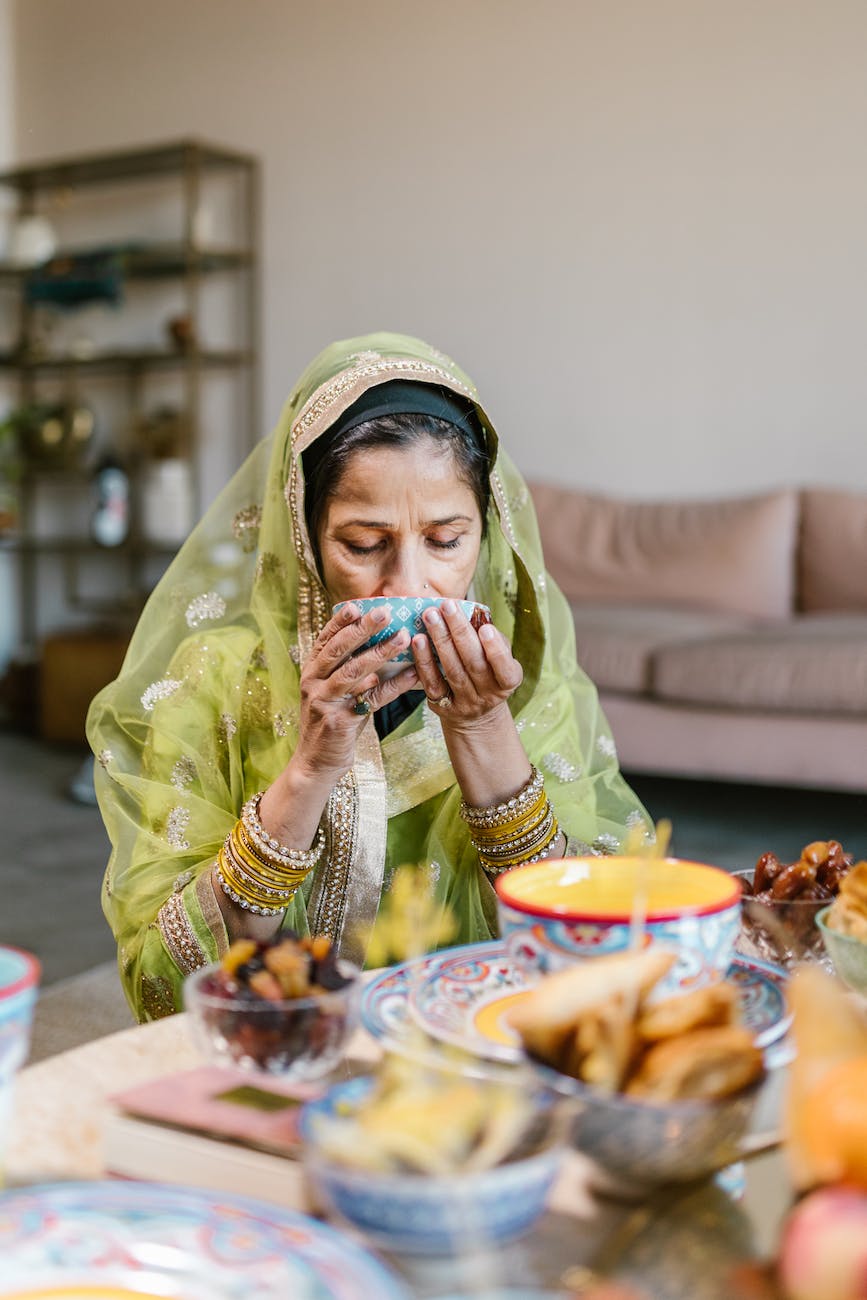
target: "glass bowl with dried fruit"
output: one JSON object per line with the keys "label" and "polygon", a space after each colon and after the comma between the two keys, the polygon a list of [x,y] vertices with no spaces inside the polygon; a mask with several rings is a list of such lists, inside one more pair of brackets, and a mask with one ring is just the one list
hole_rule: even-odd
{"label": "glass bowl with dried fruit", "polygon": [[190,974],[184,984],[184,1002],[198,1046],[214,1063],[267,1074],[298,1083],[322,1078],[336,1065],[358,1020],[359,968],[336,957],[327,938],[300,938],[284,931],[273,940],[264,942],[242,939],[232,944],[222,960]]}
{"label": "glass bowl with dried fruit", "polygon": [[839,841],[814,841],[803,848],[797,861],[787,863],[771,852],[764,853],[758,860],[754,869],[735,873],[742,886],[742,908],[741,929],[735,949],[743,955],[768,961],[788,969],[801,961],[811,961],[831,969],[831,962],[816,923],[818,914],[835,898],[852,865],[853,858],[844,851]]}
{"label": "glass bowl with dried fruit", "polygon": [[410,1254],[455,1256],[519,1237],[539,1219],[565,1153],[561,1111],[551,1093],[525,1072],[482,1079],[464,1075],[457,1064],[440,1066],[390,1054],[376,1074],[339,1082],[303,1109],[300,1121],[306,1169],[319,1199],[333,1216],[357,1229],[379,1247]]}
{"label": "glass bowl with dried fruit", "polygon": [[572,1104],[571,1144],[594,1161],[605,1177],[598,1180],[606,1189],[640,1195],[651,1186],[703,1177],[737,1160],[743,1153],[741,1142],[751,1122],[765,1075],[763,1055],[739,1020],[739,993],[727,981],[653,999],[674,957],[653,948],[593,958],[540,981],[510,1013],[510,1020],[542,1082]]}

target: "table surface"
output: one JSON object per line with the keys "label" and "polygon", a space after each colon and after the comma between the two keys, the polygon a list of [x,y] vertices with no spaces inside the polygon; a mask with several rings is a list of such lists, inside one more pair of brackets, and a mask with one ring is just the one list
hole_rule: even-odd
{"label": "table surface", "polygon": [[[538,1285],[553,1286],[581,1267],[634,1282],[657,1300],[732,1300],[725,1278],[730,1264],[746,1256],[766,1256],[772,1252],[780,1221],[791,1199],[782,1153],[774,1151],[745,1162],[743,1195],[735,1200],[713,1182],[657,1193],[649,1201],[630,1204],[600,1198],[591,1192],[591,1167],[578,1154],[569,1157],[549,1201],[548,1213],[529,1235],[493,1253],[462,1260],[415,1260],[382,1255],[406,1279],[414,1294],[422,1298],[460,1290],[470,1294],[491,1281],[525,1290]],[[6,1175],[9,1186],[104,1176],[102,1154],[103,1130],[109,1096],[155,1077],[202,1064],[184,1014],[111,1034],[23,1069],[16,1080],[11,1141],[7,1152]],[[378,1044],[361,1029],[351,1042],[347,1056],[371,1064],[381,1054]]]}

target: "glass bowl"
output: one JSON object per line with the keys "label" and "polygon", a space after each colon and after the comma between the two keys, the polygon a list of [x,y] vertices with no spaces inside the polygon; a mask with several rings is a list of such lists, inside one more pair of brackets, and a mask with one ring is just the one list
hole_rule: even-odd
{"label": "glass bowl", "polygon": [[527,1231],[539,1219],[564,1155],[562,1132],[556,1122],[557,1110],[550,1098],[539,1109],[528,1138],[515,1158],[482,1170],[441,1174],[383,1171],[340,1163],[316,1138],[324,1124],[347,1117],[362,1106],[377,1084],[372,1075],[334,1084],[325,1095],[303,1107],[300,1120],[306,1167],[313,1186],[330,1212],[355,1227],[380,1248],[416,1255],[453,1256],[487,1243],[510,1241]]}
{"label": "glass bowl", "polygon": [[746,892],[755,875],[751,869],[731,873],[743,884],[741,929],[735,945],[737,952],[744,956],[759,959],[789,969],[801,961],[815,962],[830,971],[833,967],[816,922],[818,914],[829,905],[828,898],[819,899],[763,900]]}
{"label": "glass bowl", "polygon": [[831,962],[833,970],[848,987],[862,995],[867,995],[867,943],[856,937],[830,927],[827,922],[830,905],[826,905],[817,915],[816,923]]}
{"label": "glass bowl", "polygon": [[263,998],[243,989],[234,994],[227,992],[219,980],[220,963],[211,964],[189,975],[183,985],[184,1001],[196,1043],[205,1056],[216,1064],[276,1076],[297,1084],[326,1076],[340,1060],[347,1042],[358,1022],[360,991],[358,967],[338,959],[338,972],[349,981],[341,988],[292,999],[276,1000]]}
{"label": "glass bowl", "polygon": [[638,1196],[659,1185],[691,1181],[719,1171],[744,1155],[742,1141],[750,1127],[767,1075],[735,1095],[714,1101],[685,1100],[660,1104],[616,1093],[608,1094],[533,1060],[533,1067],[550,1090],[571,1101],[570,1145],[594,1161],[613,1183],[610,1189]]}

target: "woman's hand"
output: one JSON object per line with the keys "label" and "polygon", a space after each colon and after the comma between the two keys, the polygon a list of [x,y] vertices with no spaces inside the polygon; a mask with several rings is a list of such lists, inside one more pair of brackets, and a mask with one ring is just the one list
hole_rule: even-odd
{"label": "woman's hand", "polygon": [[[322,778],[333,784],[353,765],[356,740],[369,714],[418,684],[416,668],[410,667],[382,683],[375,672],[408,646],[410,635],[404,630],[361,653],[356,653],[391,617],[390,607],[376,608],[362,617],[357,606],[349,602],[325,625],[301,671],[299,740],[291,763],[310,777]],[[360,696],[369,704],[369,709],[358,713],[355,706]]]}
{"label": "woman's hand", "polygon": [[413,639],[413,651],[419,680],[433,709],[447,728],[462,728],[482,723],[496,713],[501,713],[506,702],[523,681],[523,672],[505,636],[492,624],[485,624],[477,632],[464,614],[457,601],[443,601],[440,612],[434,607],[422,615],[428,635],[420,634]]}

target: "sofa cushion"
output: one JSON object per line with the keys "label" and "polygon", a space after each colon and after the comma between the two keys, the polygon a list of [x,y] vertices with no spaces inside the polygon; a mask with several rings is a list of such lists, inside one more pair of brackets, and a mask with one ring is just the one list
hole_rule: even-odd
{"label": "sofa cushion", "polygon": [[867,715],[867,617],[816,615],[795,618],[779,625],[757,627],[748,634],[725,635],[708,641],[664,646],[654,654],[651,689],[660,698],[678,702],[736,709]]}
{"label": "sofa cushion", "polygon": [[827,489],[807,489],[802,494],[802,519],[798,561],[800,605],[805,612],[857,610],[867,612],[867,495]]}
{"label": "sofa cushion", "polygon": [[695,639],[706,640],[743,628],[746,622],[738,616],[711,611],[691,611],[686,609],[629,605],[581,604],[571,604],[576,634],[578,661],[599,689],[625,693],[642,693],[649,690],[654,652],[662,647]]}
{"label": "sofa cushion", "polygon": [[782,618],[792,611],[798,500],[796,491],[786,490],[733,499],[653,503],[630,501],[582,493],[568,488],[536,484],[532,486],[547,567],[571,602],[631,602],[718,610],[759,618]]}

